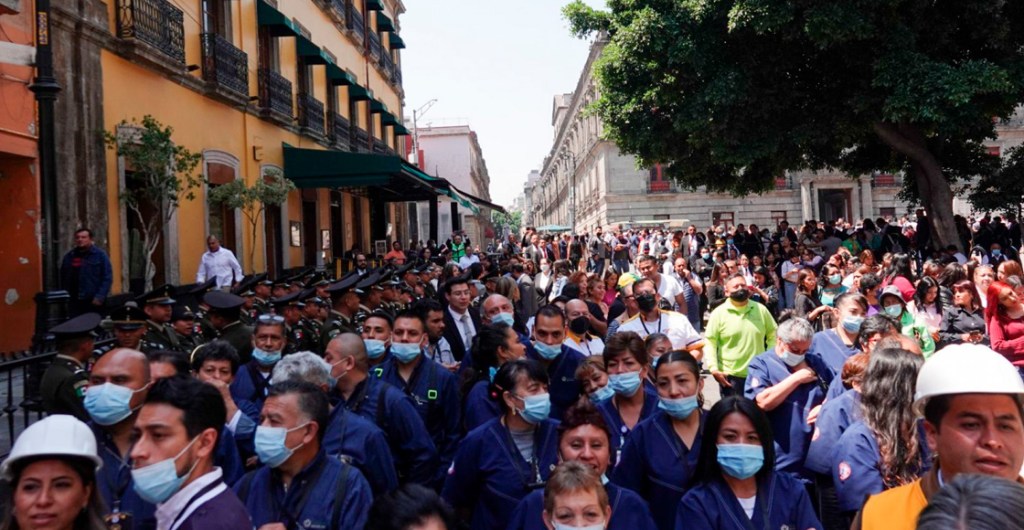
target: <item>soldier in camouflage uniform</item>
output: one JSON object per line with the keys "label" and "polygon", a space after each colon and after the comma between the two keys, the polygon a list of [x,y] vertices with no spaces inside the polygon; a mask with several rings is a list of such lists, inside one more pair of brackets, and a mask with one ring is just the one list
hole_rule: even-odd
{"label": "soldier in camouflage uniform", "polygon": [[254,319],[261,315],[271,313],[271,307],[270,303],[271,293],[271,289],[273,285],[273,281],[267,279],[265,273],[261,277],[257,277],[253,287],[253,291],[255,295],[253,303],[253,315]]}
{"label": "soldier in camouflage uniform", "polygon": [[43,374],[39,390],[44,410],[49,414],[70,414],[82,421],[89,421],[89,416],[83,405],[84,394],[88,386],[88,374],[85,369],[85,364],[92,353],[94,345],[94,331],[100,323],[102,317],[96,313],[86,313],[56,326],[49,331],[56,337],[57,355]]}
{"label": "soldier in camouflage uniform", "polygon": [[402,302],[401,293],[400,289],[403,284],[399,278],[393,276],[383,284],[384,291],[382,293],[383,300],[381,310],[385,311],[393,318],[406,307]]}
{"label": "soldier in camouflage uniform", "polygon": [[151,291],[140,297],[139,301],[147,318],[146,323],[146,332],[143,338],[140,350],[144,353],[155,350],[180,350],[177,338],[169,325],[173,306],[176,302],[173,298],[176,292],[173,286],[166,284]]}
{"label": "soldier in camouflage uniform", "polygon": [[368,316],[375,311],[382,308],[382,298],[383,288],[378,284],[381,280],[379,273],[371,273],[357,284],[354,291],[359,297],[360,302],[359,307],[353,318],[353,322],[357,329],[357,331],[361,331],[362,325]]}
{"label": "soldier in camouflage uniform", "polygon": [[141,350],[143,338],[146,332],[146,316],[134,301],[128,301],[122,306],[116,308],[110,313],[108,321],[103,322],[104,328],[109,324],[113,329],[116,341],[93,350],[92,358],[87,369],[91,367],[99,357],[116,348],[125,348],[137,350]]}
{"label": "soldier in camouflage uniform", "polygon": [[424,294],[425,298],[437,299],[438,292],[431,282],[433,275],[433,265],[429,264],[429,263],[416,270],[419,277],[419,279],[423,286]]}
{"label": "soldier in camouflage uniform", "polygon": [[196,321],[194,313],[186,306],[181,304],[173,306],[170,325],[179,342],[179,350],[189,355],[199,345],[205,343],[195,332],[196,326]]}
{"label": "soldier in camouflage uniform", "polygon": [[308,338],[304,343],[309,346],[306,350],[322,355],[323,351],[320,347],[320,339],[324,324],[320,319],[323,302],[317,295],[316,289],[312,287],[304,290],[300,296],[300,301],[305,304],[301,311],[301,315],[298,327],[303,330],[303,335]]}
{"label": "soldier in camouflage uniform", "polygon": [[209,306],[209,315],[210,321],[217,330],[219,339],[229,342],[235,349],[242,363],[246,363],[251,360],[253,327],[243,324],[240,320],[241,306],[245,303],[242,298],[233,294],[221,291],[211,291],[203,297],[205,304]]}
{"label": "soldier in camouflage uniform", "polygon": [[326,351],[327,344],[339,334],[349,332],[356,333],[356,327],[352,318],[359,309],[359,296],[354,292],[354,288],[361,278],[356,274],[351,274],[328,286],[326,290],[330,298],[331,308],[321,334],[320,342],[321,352]]}
{"label": "soldier in camouflage uniform", "polygon": [[299,324],[301,320],[301,312],[305,305],[300,299],[302,292],[298,291],[286,295],[280,298],[274,298],[271,302],[277,315],[283,316],[285,323],[285,332],[287,343],[283,353],[288,354],[300,351],[315,350],[319,348],[319,336],[314,338],[303,328]]}

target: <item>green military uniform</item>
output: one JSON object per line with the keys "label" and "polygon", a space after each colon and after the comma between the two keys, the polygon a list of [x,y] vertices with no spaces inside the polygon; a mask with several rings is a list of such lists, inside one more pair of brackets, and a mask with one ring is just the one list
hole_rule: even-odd
{"label": "green military uniform", "polygon": [[356,333],[356,328],[352,319],[337,311],[331,310],[327,321],[323,326],[321,334],[321,351],[326,351],[327,344],[336,337],[343,333]]}
{"label": "green military uniform", "polygon": [[[146,319],[146,332],[143,337],[140,349],[145,353],[156,350],[179,350],[178,341],[169,325]],[[173,286],[165,284],[143,295],[140,300],[142,306],[155,305],[173,305],[177,302],[173,298],[177,290]]]}
{"label": "green military uniform", "polygon": [[[44,410],[49,414],[70,414],[83,421],[89,421],[89,416],[82,402],[88,385],[88,375],[81,361],[66,354],[58,354],[43,374],[39,390]],[[56,336],[58,351],[69,345],[66,341],[87,339],[93,337],[93,330],[100,324],[101,316],[95,313],[86,313],[53,327],[50,331]],[[92,345],[77,343],[91,349]]]}
{"label": "green military uniform", "polygon": [[204,296],[204,303],[210,308],[209,313],[215,313],[231,322],[218,330],[218,339],[226,341],[234,347],[243,365],[251,360],[253,328],[242,323],[238,318],[244,299],[237,295],[221,291],[211,291]]}
{"label": "green military uniform", "polygon": [[264,314],[267,314],[271,312],[271,306],[269,300],[265,300],[261,298],[257,297],[254,300],[253,308],[254,318]]}
{"label": "green military uniform", "polygon": [[353,317],[352,321],[357,333],[361,333],[362,327],[366,319],[371,315],[373,311],[364,305],[360,303],[359,309]]}
{"label": "green military uniform", "polygon": [[253,328],[243,324],[238,320],[229,324],[220,330],[218,338],[231,344],[236,350],[240,359],[240,365],[244,365],[251,359],[252,353],[252,342]]}

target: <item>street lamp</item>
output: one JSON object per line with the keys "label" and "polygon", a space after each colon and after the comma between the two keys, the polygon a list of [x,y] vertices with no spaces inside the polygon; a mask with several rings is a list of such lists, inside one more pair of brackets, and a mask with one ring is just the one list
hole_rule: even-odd
{"label": "street lamp", "polygon": [[420,117],[428,111],[438,100],[435,98],[428,101],[418,109],[413,109],[413,150],[414,162],[417,167],[419,167],[419,152],[418,133],[417,118]]}

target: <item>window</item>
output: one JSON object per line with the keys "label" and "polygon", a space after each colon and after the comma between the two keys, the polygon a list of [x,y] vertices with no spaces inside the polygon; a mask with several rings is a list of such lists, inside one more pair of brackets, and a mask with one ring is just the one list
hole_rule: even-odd
{"label": "window", "polygon": [[651,193],[666,192],[670,191],[671,186],[669,181],[664,177],[663,168],[660,164],[657,164],[649,169],[649,175],[648,192]]}
{"label": "window", "polygon": [[783,221],[788,221],[787,216],[787,211],[771,211],[771,219],[773,224],[776,225]]}
{"label": "window", "polygon": [[670,220],[670,214],[656,214],[653,216],[654,220]]}
{"label": "window", "polygon": [[887,220],[891,220],[896,218],[896,207],[883,207],[879,209],[879,215]]}
{"label": "window", "polygon": [[[210,205],[209,216],[209,226],[210,234],[217,236],[224,247],[237,251],[235,235],[235,210],[224,203]],[[210,189],[214,189],[218,186],[228,184],[236,179],[235,168],[229,165],[217,162],[207,162],[207,177]]]}
{"label": "window", "polygon": [[712,224],[716,227],[724,225],[727,228],[734,226],[734,212],[712,212]]}
{"label": "window", "polygon": [[986,152],[988,155],[995,156],[997,157],[1001,155],[1001,147],[999,146],[986,146]]}
{"label": "window", "polygon": [[230,42],[232,41],[231,13],[231,2],[228,0],[202,0],[201,4],[203,20],[203,29],[204,33],[216,33]]}

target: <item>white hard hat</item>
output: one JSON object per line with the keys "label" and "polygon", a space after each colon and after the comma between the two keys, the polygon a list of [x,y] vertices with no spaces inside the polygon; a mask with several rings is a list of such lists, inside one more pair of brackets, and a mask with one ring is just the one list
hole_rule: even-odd
{"label": "white hard hat", "polygon": [[0,475],[8,479],[13,479],[12,467],[18,460],[42,456],[70,456],[83,458],[94,462],[96,471],[100,469],[102,462],[98,455],[95,435],[85,423],[70,415],[51,415],[29,426],[16,440],[8,457],[0,466]]}
{"label": "white hard hat", "polygon": [[918,373],[915,397],[915,401],[920,407],[924,400],[934,396],[956,394],[1024,394],[1024,384],[1018,371],[1007,359],[986,346],[974,344],[958,344],[945,347],[929,358]]}

